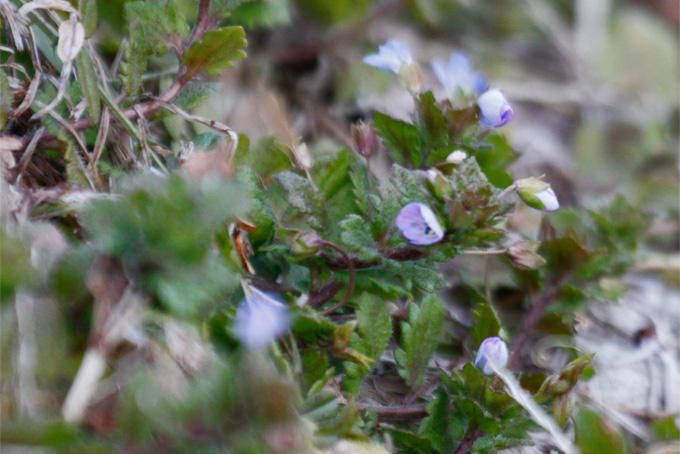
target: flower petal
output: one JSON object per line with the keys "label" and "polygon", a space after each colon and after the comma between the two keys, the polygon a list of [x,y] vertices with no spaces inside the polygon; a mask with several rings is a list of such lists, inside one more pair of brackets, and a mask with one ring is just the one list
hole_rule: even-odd
{"label": "flower petal", "polygon": [[413,202],[403,207],[396,219],[396,224],[404,237],[413,244],[418,245],[429,245],[439,241],[444,237],[444,232],[435,215],[429,207],[421,203]]}

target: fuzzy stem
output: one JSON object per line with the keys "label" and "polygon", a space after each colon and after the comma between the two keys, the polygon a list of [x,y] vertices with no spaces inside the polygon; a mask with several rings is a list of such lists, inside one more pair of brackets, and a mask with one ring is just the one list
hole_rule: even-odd
{"label": "fuzzy stem", "polygon": [[64,402],[62,409],[62,414],[65,421],[73,423],[80,422],[90,401],[96,390],[97,385],[106,370],[106,359],[103,353],[95,347],[90,347],[86,352],[77,374]]}

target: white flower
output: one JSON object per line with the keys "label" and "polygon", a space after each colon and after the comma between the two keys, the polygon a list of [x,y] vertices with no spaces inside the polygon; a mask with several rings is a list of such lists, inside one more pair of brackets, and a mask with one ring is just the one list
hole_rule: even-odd
{"label": "white flower", "polygon": [[485,78],[474,70],[467,55],[460,52],[453,52],[447,61],[437,60],[432,61],[432,68],[436,77],[445,89],[449,95],[456,94],[460,91],[464,94],[479,94],[483,92],[487,89],[487,84]]}
{"label": "white flower", "polygon": [[505,367],[508,360],[508,348],[504,341],[498,337],[489,337],[482,342],[477,353],[475,360],[475,366],[483,371],[484,374],[489,375],[493,374],[493,370],[488,363],[492,361],[494,365],[498,367]]}
{"label": "white flower", "polygon": [[463,162],[467,157],[467,153],[461,150],[455,150],[455,151],[448,155],[446,159],[447,164],[448,163],[455,164],[459,164]]}
{"label": "white flower", "polygon": [[480,119],[483,124],[490,127],[501,127],[511,120],[513,115],[513,110],[503,94],[498,89],[492,89],[483,93],[478,99],[477,103],[479,107],[481,115]]}
{"label": "white flower", "polygon": [[372,54],[363,58],[363,62],[369,65],[386,72],[391,72],[399,76],[405,67],[413,63],[413,59],[410,51],[407,45],[397,39],[392,39],[379,46],[379,50],[377,54]]}
{"label": "white flower", "polygon": [[543,209],[547,211],[554,211],[559,209],[559,203],[556,195],[554,191],[551,187],[550,187],[534,195],[543,203]]}
{"label": "white flower", "polygon": [[274,296],[244,283],[243,287],[245,296],[238,309],[234,321],[234,332],[243,344],[250,349],[256,350],[264,348],[271,344],[275,339],[288,330],[290,323],[290,318],[287,307]]}
{"label": "white flower", "polygon": [[439,174],[439,173],[437,170],[433,169],[429,169],[426,171],[426,175],[429,181],[433,183],[435,183],[436,180]]}
{"label": "white flower", "polygon": [[530,177],[522,179],[516,181],[515,184],[518,194],[523,201],[528,205],[539,210],[554,211],[559,208],[559,203],[555,193],[549,184],[537,178]]}

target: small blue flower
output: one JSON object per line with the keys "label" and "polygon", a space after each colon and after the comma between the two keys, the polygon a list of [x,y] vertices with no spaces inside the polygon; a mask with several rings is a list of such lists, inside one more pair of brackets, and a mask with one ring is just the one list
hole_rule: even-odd
{"label": "small blue flower", "polygon": [[234,321],[234,332],[243,344],[251,350],[263,349],[272,343],[275,339],[288,330],[290,323],[290,318],[287,307],[273,294],[266,293],[244,283],[243,285],[245,296],[238,309]]}
{"label": "small blue flower", "polygon": [[407,45],[397,39],[392,39],[379,46],[379,50],[377,54],[372,54],[364,57],[363,62],[380,70],[400,75],[405,67],[413,63],[413,59],[410,50]]}
{"label": "small blue flower", "polygon": [[437,59],[432,62],[432,68],[436,77],[449,95],[455,95],[459,93],[479,95],[488,89],[488,85],[484,76],[474,70],[468,56],[461,52],[453,52],[450,56],[447,62]]}
{"label": "small blue flower", "polygon": [[404,237],[413,244],[418,245],[428,245],[433,244],[441,240],[444,236],[444,232],[434,213],[428,206],[421,203],[413,202],[403,207],[400,211],[396,219],[396,224]]}
{"label": "small blue flower", "polygon": [[513,116],[513,110],[503,94],[498,89],[492,89],[483,93],[478,99],[477,103],[481,113],[480,122],[486,126],[495,128],[503,126],[511,120]]}
{"label": "small blue flower", "polygon": [[489,361],[493,362],[494,365],[498,367],[505,367],[508,360],[508,348],[504,341],[498,337],[489,337],[482,342],[477,353],[475,360],[475,366],[483,371],[484,374],[489,375],[493,374],[493,369],[489,366]]}

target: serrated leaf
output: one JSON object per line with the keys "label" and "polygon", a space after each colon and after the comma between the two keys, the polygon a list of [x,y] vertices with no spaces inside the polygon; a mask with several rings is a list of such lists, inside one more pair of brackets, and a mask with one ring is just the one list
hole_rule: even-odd
{"label": "serrated leaf", "polygon": [[400,362],[400,375],[415,389],[423,383],[429,361],[436,348],[444,321],[445,311],[442,303],[436,295],[430,294],[425,297],[419,307],[412,303],[409,307],[409,318],[402,328],[403,333],[402,348],[404,353]]}
{"label": "serrated leaf", "polygon": [[356,161],[350,171],[350,177],[352,185],[352,195],[353,193],[355,203],[360,214],[367,218],[370,216],[371,202],[369,195],[369,178],[371,178],[364,164]]}
{"label": "serrated leaf", "polygon": [[154,55],[159,55],[165,52],[168,46],[175,45],[189,34],[189,27],[185,18],[181,15],[175,0],[165,1],[138,1],[125,3],[125,12],[129,26],[129,38],[125,50],[125,60],[121,67],[124,77],[126,91],[132,95],[137,95],[142,83],[142,77],[147,68],[149,58]]}
{"label": "serrated leaf", "polygon": [[484,339],[489,337],[498,336],[501,326],[497,315],[493,307],[488,303],[481,303],[474,309],[472,314],[473,320],[472,332],[473,348],[477,349]]}
{"label": "serrated leaf", "polygon": [[97,0],[79,0],[78,4],[79,14],[83,25],[86,39],[88,38],[95,32],[97,25],[98,16],[97,7]]}
{"label": "serrated leaf", "polygon": [[82,92],[85,98],[89,115],[95,123],[99,122],[101,110],[101,101],[98,88],[97,89],[98,81],[94,68],[94,63],[86,50],[79,53],[76,59],[76,68]]}
{"label": "serrated leaf", "polygon": [[368,294],[363,294],[359,301],[359,306],[356,313],[358,324],[358,330],[362,338],[364,347],[364,353],[372,359],[377,359],[387,347],[390,341],[392,334],[392,320],[385,303],[381,298]]}
{"label": "serrated leaf", "polygon": [[191,78],[197,74],[204,73],[213,76],[218,76],[222,70],[231,67],[235,61],[245,58],[246,54],[244,50],[247,44],[244,28],[238,26],[229,26],[209,31],[198,41],[191,46],[186,52],[183,58],[183,63],[186,67],[186,77]]}
{"label": "serrated leaf", "polygon": [[355,253],[360,260],[370,260],[379,257],[379,253],[377,249],[377,245],[371,234],[370,225],[362,218],[355,214],[350,214],[339,223],[342,243],[351,251]]}
{"label": "serrated leaf", "polygon": [[404,165],[408,165],[417,168],[421,165],[422,159],[421,150],[422,146],[420,134],[416,126],[401,120],[394,118],[382,113],[377,113],[374,117],[374,126],[376,131],[383,141],[392,159],[399,164]]}
{"label": "serrated leaf", "polygon": [[66,171],[67,179],[69,183],[83,187],[90,187],[91,178],[89,179],[85,165],[79,155],[74,144],[71,140],[66,140],[66,144],[67,144],[64,156],[66,161]]}

